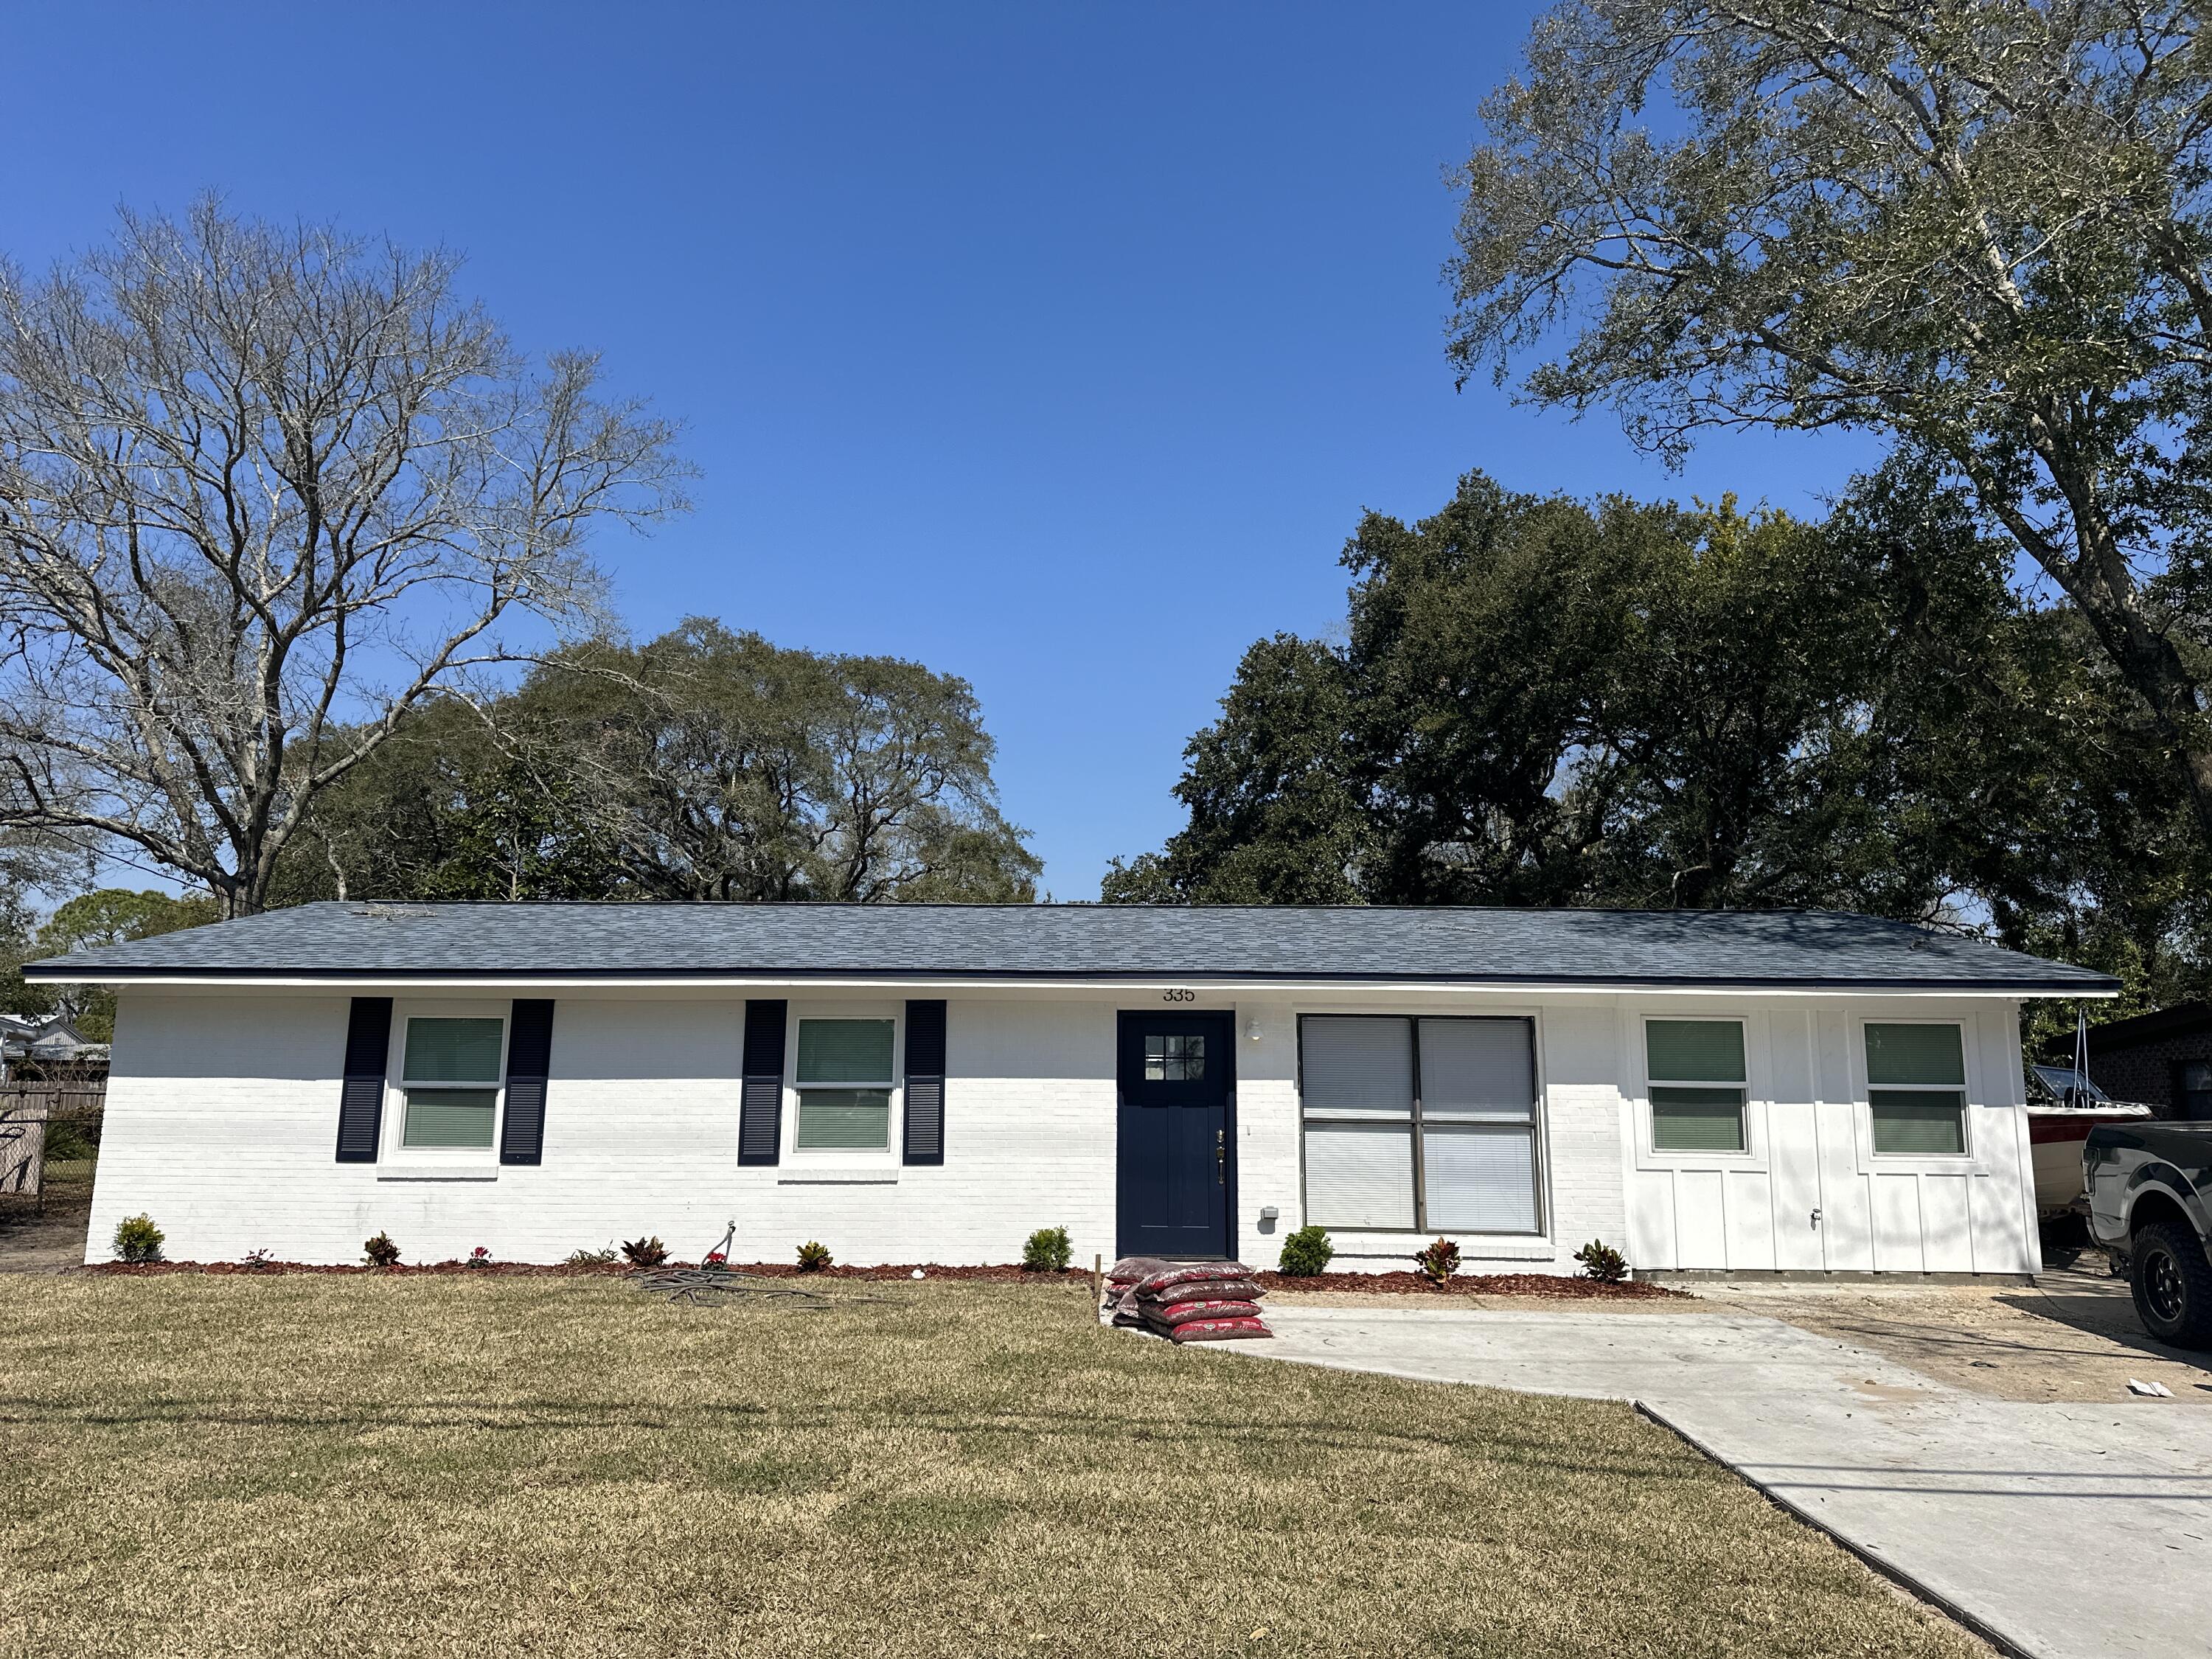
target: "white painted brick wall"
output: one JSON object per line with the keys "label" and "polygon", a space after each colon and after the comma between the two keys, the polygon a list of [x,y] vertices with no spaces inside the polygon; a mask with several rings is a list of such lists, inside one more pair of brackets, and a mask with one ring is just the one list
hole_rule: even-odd
{"label": "white painted brick wall", "polygon": [[[894,1149],[883,1154],[805,1154],[793,1149],[788,1090],[781,1165],[740,1169],[734,1159],[743,997],[575,994],[558,999],[543,1165],[501,1168],[489,1154],[464,1168],[335,1163],[335,1133],[348,999],[240,989],[214,993],[131,988],[123,996],[88,1255],[103,1261],[117,1221],[143,1211],[166,1230],[172,1258],[231,1261],[254,1249],[308,1261],[356,1261],[367,1236],[388,1230],[410,1261],[460,1257],[479,1243],[501,1260],[546,1261],[648,1231],[694,1259],[737,1222],[737,1259],[787,1260],[803,1239],[819,1238],[842,1261],[1010,1262],[1035,1227],[1066,1225],[1079,1263],[1115,1253],[1115,1011],[1149,1000],[1073,993],[949,997],[946,1160],[942,1167],[901,1167]],[[1468,1270],[1572,1272],[1571,1252],[1592,1237],[1622,1246],[1640,1266],[1676,1265],[1677,1174],[1639,1169],[1625,1005],[1606,998],[1526,1000],[1376,994],[1360,1006],[1376,1012],[1534,1012],[1539,1023],[1544,1101],[1545,1235],[1535,1238],[1459,1237]],[[1284,996],[1237,1004],[1237,1251],[1255,1266],[1273,1267],[1282,1237],[1302,1224],[1296,1001]],[[1991,1269],[2022,1260],[2034,1237],[2002,1190],[2017,1160],[1988,1137],[1996,1162],[1973,1194],[1966,1239],[1941,1231],[1943,1253]],[[1424,1241],[1409,1234],[1339,1233],[1338,1268],[1402,1267]],[[899,1003],[793,989],[793,1015],[896,1013]],[[1973,1007],[1985,1071],[1999,1070],[2009,1017]],[[1790,1009],[1805,1046],[1815,1029],[1801,1003]]]}

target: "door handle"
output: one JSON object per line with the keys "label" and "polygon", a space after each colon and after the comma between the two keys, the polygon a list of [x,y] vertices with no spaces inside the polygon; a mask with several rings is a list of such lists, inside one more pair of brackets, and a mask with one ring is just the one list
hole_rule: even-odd
{"label": "door handle", "polygon": [[1217,1184],[1225,1186],[1225,1132],[1218,1128],[1216,1134],[1217,1170]]}

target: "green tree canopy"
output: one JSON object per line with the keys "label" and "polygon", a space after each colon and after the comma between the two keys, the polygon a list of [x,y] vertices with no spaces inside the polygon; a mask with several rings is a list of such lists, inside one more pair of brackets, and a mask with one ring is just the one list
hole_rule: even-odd
{"label": "green tree canopy", "polygon": [[1705,427],[1859,428],[1891,434],[1964,483],[1978,519],[2039,566],[2080,618],[2067,635],[2138,696],[2203,825],[2212,826],[2212,725],[2206,701],[2208,451],[2212,410],[2212,72],[2199,8],[2173,0],[1959,0],[1907,8],[1796,0],[1748,8],[1688,0],[1565,0],[1537,25],[1522,73],[1484,104],[1487,138],[1465,167],[1453,352],[1468,374],[1537,356],[1524,389],[1545,403],[1615,408],[1639,441],[1675,455]]}
{"label": "green tree canopy", "polygon": [[613,897],[777,900],[1030,902],[1041,866],[999,811],[990,769],[994,749],[967,683],[899,659],[805,653],[696,619],[643,646],[592,643],[549,661],[508,697],[430,708],[320,805],[281,885],[284,895],[444,898]]}
{"label": "green tree canopy", "polygon": [[1826,525],[1741,509],[1519,495],[1471,474],[1440,514],[1413,525],[1369,514],[1343,556],[1353,577],[1341,645],[1277,635],[1248,652],[1216,722],[1191,740],[1178,792],[1190,818],[1162,850],[1113,867],[1102,890],[1109,902],[1477,903],[1651,907],[1836,906],[1958,927],[2113,968],[2148,1000],[2187,994],[2203,978],[2203,833],[2181,791],[2160,785],[2162,737],[2150,712],[2084,637],[2073,607],[2027,603],[2008,584],[2010,548],[1983,533],[1975,507],[1926,468],[1899,463],[1861,484]]}

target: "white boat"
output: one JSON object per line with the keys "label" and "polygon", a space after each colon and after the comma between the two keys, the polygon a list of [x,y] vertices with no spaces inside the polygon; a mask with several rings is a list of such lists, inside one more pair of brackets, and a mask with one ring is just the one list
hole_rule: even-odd
{"label": "white boat", "polygon": [[2081,1069],[2064,1065],[2032,1065],[2027,1068],[2027,1105],[2033,1175],[2039,1214],[2046,1218],[2069,1212],[2083,1192],[2082,1150],[2090,1128],[2096,1125],[2150,1119],[2156,1115],[2148,1104],[2112,1100]]}

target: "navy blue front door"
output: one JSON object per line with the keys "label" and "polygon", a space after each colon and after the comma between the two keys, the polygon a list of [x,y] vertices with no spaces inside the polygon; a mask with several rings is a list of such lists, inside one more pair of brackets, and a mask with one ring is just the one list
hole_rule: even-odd
{"label": "navy blue front door", "polygon": [[1230,1228],[1235,1177],[1231,1105],[1234,1079],[1233,1017],[1228,1013],[1125,1012],[1119,1018],[1118,1087],[1118,1254],[1188,1257],[1224,1257],[1231,1254]]}

